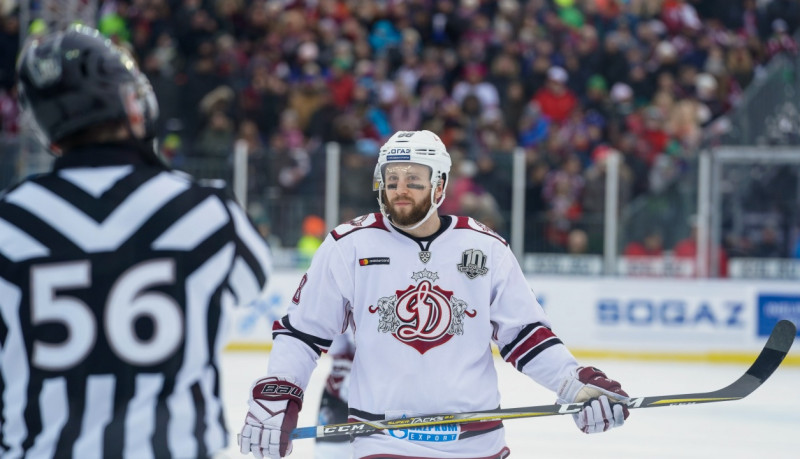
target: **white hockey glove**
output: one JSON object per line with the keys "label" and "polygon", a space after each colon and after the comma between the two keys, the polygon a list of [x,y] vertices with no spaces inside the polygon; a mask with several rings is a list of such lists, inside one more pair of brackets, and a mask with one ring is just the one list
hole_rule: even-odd
{"label": "white hockey glove", "polygon": [[303,390],[298,386],[289,380],[273,377],[259,379],[253,386],[249,402],[249,410],[246,417],[245,422],[238,439],[241,454],[251,454],[260,459],[267,457],[271,459],[279,459],[289,455],[292,450],[292,444],[289,436],[296,426],[298,421],[298,415],[303,403]]}
{"label": "white hockey glove", "polygon": [[603,432],[616,427],[622,426],[629,415],[629,411],[626,405],[629,399],[628,394],[621,389],[620,383],[607,378],[606,374],[594,367],[578,367],[568,376],[564,380],[557,394],[559,403],[574,403],[589,402],[580,412],[573,414],[573,418],[579,429],[585,433],[594,433]]}

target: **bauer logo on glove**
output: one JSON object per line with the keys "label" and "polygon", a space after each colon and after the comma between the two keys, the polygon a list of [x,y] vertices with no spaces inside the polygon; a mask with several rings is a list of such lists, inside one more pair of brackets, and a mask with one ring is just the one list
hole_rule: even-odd
{"label": "bauer logo on glove", "polygon": [[263,385],[263,387],[260,392],[263,395],[288,395],[296,397],[302,400],[304,395],[302,390],[298,387],[294,385],[285,383],[282,384],[268,383]]}

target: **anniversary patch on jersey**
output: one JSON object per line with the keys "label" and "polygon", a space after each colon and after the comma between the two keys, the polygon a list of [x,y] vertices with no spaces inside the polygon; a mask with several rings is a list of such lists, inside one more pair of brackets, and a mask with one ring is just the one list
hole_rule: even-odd
{"label": "anniversary patch on jersey", "polygon": [[363,258],[359,259],[359,266],[378,265],[386,265],[390,264],[390,257],[372,257],[370,258]]}
{"label": "anniversary patch on jersey", "polygon": [[438,278],[438,273],[426,270],[414,273],[411,278],[419,283],[397,291],[394,295],[380,298],[375,306],[369,306],[369,313],[379,313],[378,331],[390,334],[403,343],[412,347],[422,354],[449,341],[453,336],[463,334],[464,315],[471,318],[478,314],[475,310],[468,311],[466,302],[454,296],[452,292],[433,284]]}
{"label": "anniversary patch on jersey", "polygon": [[486,268],[487,257],[481,250],[475,249],[468,249],[463,252],[462,255],[461,263],[457,265],[458,271],[462,272],[470,279],[474,279],[480,275],[484,275],[488,272],[488,268]]}

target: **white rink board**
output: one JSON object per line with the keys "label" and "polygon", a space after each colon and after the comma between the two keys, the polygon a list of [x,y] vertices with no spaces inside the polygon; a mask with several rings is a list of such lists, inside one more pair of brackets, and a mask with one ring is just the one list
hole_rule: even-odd
{"label": "white rink board", "polygon": [[[800,282],[787,281],[708,280],[636,278],[528,276],[529,282],[553,323],[554,330],[571,349],[578,351],[652,352],[698,354],[725,352],[756,353],[761,349],[772,326],[780,318],[787,318],[800,325]],[[264,298],[254,306],[237,309],[231,342],[239,344],[267,344],[271,342],[271,326],[273,321],[283,315],[303,275],[304,271],[278,271],[273,274]]]}
{"label": "white rink board", "polygon": [[[633,410],[625,426],[603,434],[587,435],[579,432],[568,415],[534,419],[505,420],[506,438],[514,459],[557,459],[583,457],[594,459],[706,459],[710,458],[745,459],[761,458],[790,459],[800,457],[796,433],[800,427],[800,367],[784,366],[751,395],[742,400],[691,406],[682,406]],[[747,365],[655,362],[637,362],[602,359],[583,363],[597,366],[619,381],[632,397],[716,390],[732,382],[746,370]],[[233,445],[247,410],[246,400],[251,382],[261,376],[266,369],[268,352],[226,352],[222,361],[222,386],[226,417],[230,431],[229,459],[243,457]],[[504,362],[496,359],[503,408],[553,403],[555,397]],[[306,393],[304,408],[300,414],[299,427],[314,425],[321,392],[331,362],[325,355],[313,375]],[[296,440],[292,459],[313,459],[314,440]],[[789,355],[799,355],[800,351],[796,344]]]}
{"label": "white rink board", "polygon": [[641,351],[693,353],[726,352],[759,352],[777,319],[787,318],[800,325],[800,282],[786,281],[706,280],[623,278],[572,278],[543,276],[528,280],[553,323],[554,332],[571,348],[628,352]]}

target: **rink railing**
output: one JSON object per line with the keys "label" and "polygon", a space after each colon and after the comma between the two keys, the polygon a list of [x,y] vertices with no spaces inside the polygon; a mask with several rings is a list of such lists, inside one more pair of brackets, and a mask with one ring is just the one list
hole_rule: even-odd
{"label": "rink railing", "polygon": [[[701,152],[696,180],[696,201],[694,207],[698,216],[698,252],[694,261],[673,259],[668,252],[664,257],[629,259],[621,256],[622,244],[631,239],[630,227],[640,226],[649,216],[645,213],[638,214],[630,208],[618,209],[616,196],[620,162],[619,153],[611,153],[608,160],[605,191],[605,213],[595,221],[584,217],[582,224],[591,226],[593,233],[602,235],[602,253],[573,255],[539,252],[541,246],[525,247],[533,241],[537,244],[543,237],[546,220],[525,215],[525,152],[520,148],[513,152],[510,178],[512,195],[507,227],[510,246],[527,273],[585,275],[686,277],[718,277],[717,267],[708,265],[703,260],[716,259],[716,250],[722,237],[719,227],[722,221],[722,190],[719,184],[720,170],[727,164],[757,161],[773,164],[800,164],[800,151],[794,148],[754,147],[721,147]],[[274,232],[282,231],[290,236],[272,245],[277,254],[277,266],[289,268],[298,267],[298,258],[292,247],[298,237],[303,217],[310,213],[322,215],[329,231],[341,221],[339,184],[348,178],[342,169],[341,148],[335,142],[324,146],[325,178],[324,196],[312,198],[270,197],[264,192],[253,192],[254,184],[249,182],[254,172],[249,169],[247,147],[240,141],[235,146],[233,155],[228,159],[182,158],[175,166],[201,178],[222,178],[230,181],[236,197],[248,210],[256,221],[280,220],[285,228],[270,228]],[[52,156],[35,148],[34,142],[0,136],[0,186],[5,187],[25,176],[47,170],[52,163]],[[728,265],[729,276],[736,278],[800,279],[800,259],[733,258]],[[687,223],[679,221],[664,229],[673,231]],[[675,196],[675,206],[687,199]],[[261,202],[247,202],[255,197]],[[713,245],[702,241],[717,241]],[[376,209],[363,209],[368,213]]]}

